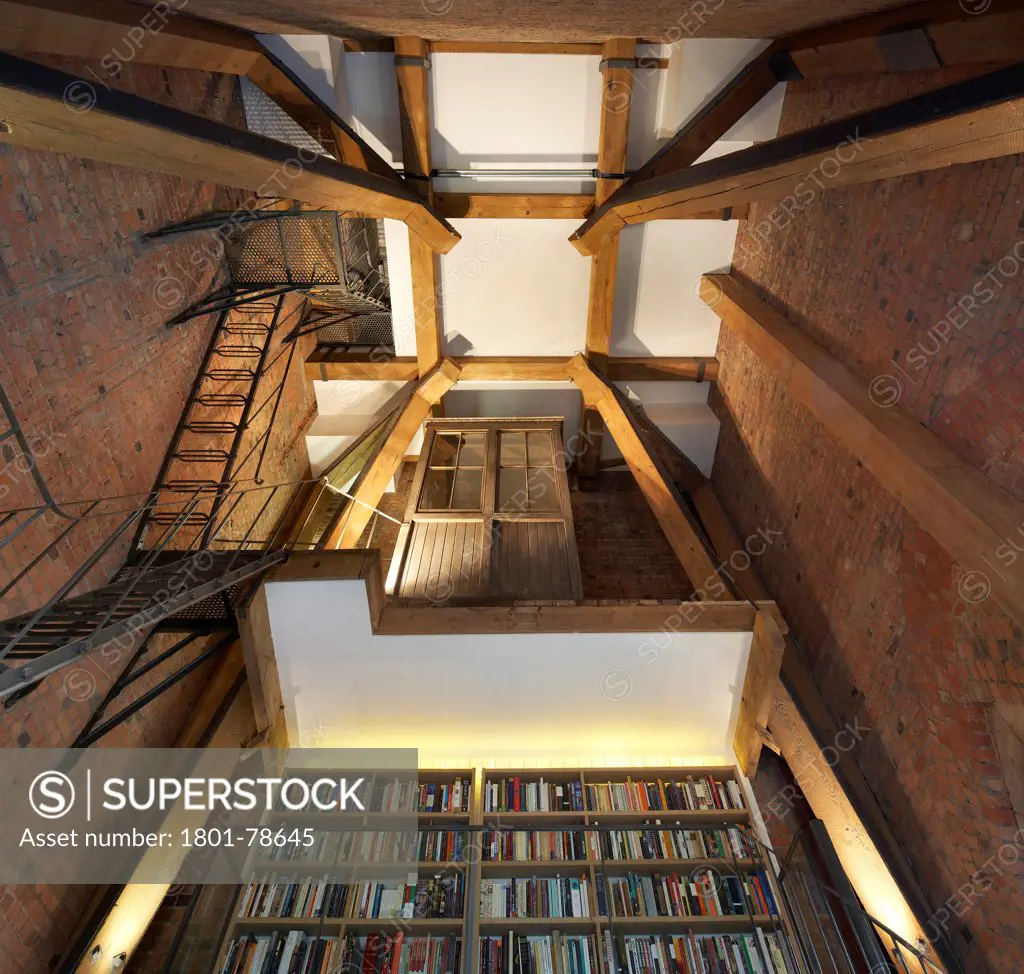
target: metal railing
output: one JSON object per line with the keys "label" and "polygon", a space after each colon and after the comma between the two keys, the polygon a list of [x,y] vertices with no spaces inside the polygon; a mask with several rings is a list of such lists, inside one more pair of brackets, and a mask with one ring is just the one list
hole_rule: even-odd
{"label": "metal railing", "polygon": [[912,944],[890,927],[864,909],[843,869],[823,823],[813,818],[795,837],[776,871],[780,891],[807,969],[810,974],[961,974],[959,969],[951,970],[941,965],[925,944]]}

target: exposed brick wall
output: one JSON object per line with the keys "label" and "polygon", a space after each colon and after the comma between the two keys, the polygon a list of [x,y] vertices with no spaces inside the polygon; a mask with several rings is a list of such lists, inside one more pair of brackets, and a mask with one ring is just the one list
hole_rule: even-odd
{"label": "exposed brick wall", "polygon": [[[211,258],[213,235],[199,233],[144,242],[142,233],[216,209],[234,210],[249,195],[221,186],[0,144],[0,314],[0,380],[33,446],[40,470],[57,501],[135,495],[97,510],[126,509],[150,489],[212,331],[212,316],[168,330],[165,320],[205,293],[223,267]],[[0,746],[64,746],[71,742],[130,658],[132,646],[107,647],[45,680],[30,696],[0,713]],[[45,972],[61,949],[93,892],[93,887],[22,886],[0,888],[0,974]],[[39,59],[88,78],[91,67],[107,84],[243,127],[244,121],[236,78],[127,64],[118,78],[108,77],[97,62]],[[302,433],[312,414],[312,391],[300,376],[306,344],[297,349],[262,474],[267,484],[289,483],[308,474]],[[101,740],[100,746],[171,746],[216,663],[211,660]],[[3,600],[3,617],[38,607],[81,563],[124,514],[87,521]],[[0,509],[39,504],[25,459],[7,440],[0,458]],[[52,514],[0,552],[1,587],[65,527]],[[203,650],[201,639],[133,685],[114,706],[115,712]],[[116,546],[84,585],[100,585],[124,559],[127,542]],[[226,536],[261,506],[265,495],[242,502]],[[178,638],[167,633],[153,640],[150,659]],[[266,396],[285,373],[282,358],[267,378]],[[266,427],[272,403],[254,423],[250,442]],[[291,493],[284,489],[261,523],[266,525]]]}
{"label": "exposed brick wall", "polygon": [[631,473],[605,470],[598,475],[596,491],[571,491],[571,498],[583,586],[584,597],[590,599],[687,599],[693,594],[693,588]]}
{"label": "exposed brick wall", "polygon": [[[858,721],[874,729],[853,752],[937,909],[979,870],[990,890],[952,904],[951,937],[972,971],[1020,971],[1024,966],[1019,920],[1024,913],[1023,868],[1013,860],[1016,823],[991,736],[992,702],[1024,703],[1024,642],[1019,629],[990,601],[973,602],[976,579],[964,579],[951,559],[725,327],[718,346],[722,370],[711,402],[723,425],[712,479],[724,506],[742,532],[768,519],[785,529],[756,565],[799,640],[837,722]],[[755,204],[737,242],[737,265],[759,294],[868,380],[881,374],[903,407],[993,481],[1019,498],[1024,497],[1024,367],[1020,312],[1024,263],[998,265],[1024,237],[1024,160],[1012,157],[819,194],[804,210],[784,217],[773,204]],[[783,109],[782,131],[792,131],[902,97],[956,76],[948,74],[832,80],[829,84],[791,84]],[[993,295],[943,334],[932,329],[990,271]]]}

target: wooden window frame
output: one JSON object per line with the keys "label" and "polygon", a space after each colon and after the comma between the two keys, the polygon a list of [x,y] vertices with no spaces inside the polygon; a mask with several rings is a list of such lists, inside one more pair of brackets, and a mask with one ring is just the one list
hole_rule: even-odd
{"label": "wooden window frame", "polygon": [[[559,417],[504,418],[428,419],[424,425],[424,437],[404,516],[387,576],[385,590],[387,596],[394,597],[398,587],[414,521],[482,523],[481,577],[491,580],[491,545],[496,523],[516,521],[556,523],[564,524],[570,585],[574,600],[582,599],[582,580],[564,457],[563,419]],[[551,433],[554,458],[554,482],[558,495],[557,508],[545,511],[504,512],[496,508],[500,464],[499,443],[501,432],[545,431]],[[440,433],[482,432],[486,434],[480,510],[419,511],[418,507],[436,437]],[[477,603],[499,605],[512,601],[485,595],[475,598],[458,598],[460,604]],[[566,601],[554,597],[537,601]]]}

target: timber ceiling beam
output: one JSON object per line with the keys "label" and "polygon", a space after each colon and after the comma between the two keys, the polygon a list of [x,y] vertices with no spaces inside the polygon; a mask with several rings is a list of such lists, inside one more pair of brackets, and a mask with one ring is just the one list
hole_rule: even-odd
{"label": "timber ceiling beam", "polygon": [[588,407],[597,411],[622,454],[696,592],[702,593],[705,600],[718,601],[729,596],[720,580],[715,565],[685,510],[681,497],[648,452],[615,394],[604,379],[592,370],[583,356],[578,353],[569,364],[570,376],[579,388]]}
{"label": "timber ceiling beam", "polygon": [[[372,354],[356,354],[339,349],[317,348],[305,361],[305,376],[312,380],[415,381],[419,375],[417,360],[411,357],[380,358]],[[461,381],[499,380],[520,381],[565,381],[570,378],[569,361],[563,357],[499,357],[469,356],[452,359],[461,369]],[[607,376],[610,381],[713,381],[717,379],[719,365],[717,359],[710,357],[625,357],[608,359]]]}
{"label": "timber ceiling beam", "polygon": [[[603,44],[601,61],[602,87],[597,179],[595,201],[599,207],[622,185],[626,168],[628,131],[636,53],[636,40],[632,38],[613,38]],[[618,233],[607,236],[592,255],[585,350],[587,360],[598,373],[606,373],[610,349],[619,242]],[[603,435],[602,421],[598,412],[585,399],[581,417],[580,443],[582,448],[576,463],[581,490],[593,489],[599,469]]]}
{"label": "timber ceiling beam", "polygon": [[17,0],[0,0],[0,50],[29,54],[58,54],[99,60],[99,72],[93,78],[102,84],[104,72],[114,77],[125,63],[133,62],[246,76],[307,130],[321,133],[335,144],[339,161],[397,180],[400,176],[288,66],[275,57],[257,37],[240,29],[189,16],[180,0],[156,4],[150,9],[126,0],[34,0],[31,4]]}
{"label": "timber ceiling beam", "polygon": [[353,497],[344,513],[320,544],[325,548],[354,548],[379,503],[384,491],[404,458],[417,432],[446,392],[453,386],[460,376],[460,368],[449,360],[443,360],[432,373],[422,380],[405,405],[380,450],[360,476],[354,489]]}
{"label": "timber ceiling beam", "polygon": [[1024,504],[990,482],[935,435],[897,407],[883,408],[873,402],[869,385],[731,275],[704,276],[701,293],[707,303],[780,379],[791,395],[805,404],[825,426],[875,477],[959,565],[969,586],[986,598],[988,592],[1019,625],[1024,625],[1024,562],[1007,563],[998,556],[1024,519]]}
{"label": "timber ceiling beam", "polygon": [[[404,175],[428,203],[432,205],[431,160],[430,83],[429,78],[430,54],[428,41],[418,37],[396,37],[395,42],[395,67],[398,87]],[[439,288],[440,275],[439,260],[435,252],[411,235],[410,249],[416,354],[420,374],[425,375],[440,362],[443,346],[443,326],[441,315]]]}
{"label": "timber ceiling beam", "polygon": [[751,632],[759,612],[766,612],[780,627],[786,627],[774,602],[755,603],[732,601],[690,601],[671,603],[643,603],[553,604],[502,606],[405,605],[396,600],[388,600],[381,612],[373,632],[380,635],[393,635],[526,633],[673,632],[694,631]]}
{"label": "timber ceiling beam", "polygon": [[105,72],[116,73],[123,64],[131,62],[232,74],[246,74],[260,58],[260,47],[254,36],[235,28],[191,17],[181,12],[182,0],[146,7],[123,0],[0,0],[0,51],[58,55],[97,59]]}
{"label": "timber ceiling beam", "polygon": [[570,239],[582,254],[593,256],[626,225],[658,219],[671,219],[714,207],[738,205],[764,199],[782,199],[797,208],[807,205],[817,191],[931,170],[955,164],[973,162],[1024,151],[1024,66],[1023,62],[899,102],[761,144],[734,153],[625,186],[582,225]]}
{"label": "timber ceiling beam", "polygon": [[920,2],[817,28],[779,39],[773,46],[788,53],[797,71],[805,78],[868,73],[879,73],[1017,61],[1021,56],[1020,39],[1024,23],[1024,3],[1019,0],[1002,0],[998,3],[968,3],[957,0],[925,0]]}
{"label": "timber ceiling beam", "polygon": [[405,221],[430,245],[446,253],[460,237],[447,223],[424,211],[422,197],[401,183],[271,139],[81,79],[58,70],[0,53],[0,116],[6,123],[0,140],[14,144],[227,185],[258,193],[279,195],[331,209]]}

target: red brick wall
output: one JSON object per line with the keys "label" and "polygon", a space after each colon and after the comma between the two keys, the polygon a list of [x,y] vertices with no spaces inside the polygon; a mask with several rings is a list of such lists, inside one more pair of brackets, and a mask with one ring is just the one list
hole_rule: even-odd
{"label": "red brick wall", "polygon": [[[952,940],[974,971],[1021,971],[1024,962],[1019,918],[1024,914],[1024,867],[1014,861],[1024,850],[1013,844],[1017,825],[991,735],[992,703],[1024,704],[1024,646],[1020,630],[989,600],[975,601],[980,579],[962,576],[951,559],[785,389],[756,357],[723,327],[719,348],[722,370],[711,402],[723,424],[712,481],[741,532],[767,518],[786,531],[756,566],[798,637],[837,722],[858,720],[873,729],[854,753],[936,908],[947,907]],[[867,379],[887,375],[878,387],[1000,486],[1024,498],[1024,365],[1020,310],[1024,262],[998,264],[1024,237],[1024,161],[1017,156],[823,193],[788,217],[771,204],[755,204],[737,242],[737,266],[762,296]],[[912,94],[953,74],[849,79],[791,85],[783,108],[784,133]],[[993,296],[947,332],[933,329],[990,272]]]}
{"label": "red brick wall", "polygon": [[[2,144],[0,154],[0,379],[37,454],[39,468],[57,500],[136,495],[104,509],[129,507],[151,487],[211,333],[213,318],[199,319],[169,330],[164,323],[171,315],[205,293],[220,268],[207,259],[213,237],[205,233],[144,242],[141,233],[215,209],[234,209],[249,195],[219,186]],[[0,746],[64,746],[72,741],[131,655],[130,647],[108,648],[47,679],[29,697],[0,713]],[[92,887],[0,887],[0,974],[47,972],[52,956],[58,955],[92,892]],[[91,66],[105,83],[244,127],[236,78],[127,64],[119,78],[109,78],[97,63],[39,58],[88,78]],[[207,663],[103,739],[100,746],[171,746],[216,662]],[[307,474],[302,432],[312,413],[311,388],[301,378],[302,347],[289,375],[264,473],[267,484],[289,482]],[[120,519],[111,516],[85,523],[4,600],[0,617],[27,611],[47,599]],[[23,459],[7,440],[0,458],[0,509],[34,505],[40,502]],[[65,526],[50,515],[0,552],[0,585],[7,582]],[[114,708],[134,698],[203,650],[201,640],[136,683]],[[87,587],[101,584],[123,560],[127,545],[121,544],[98,568]],[[177,637],[158,638],[149,654],[154,657]],[[268,391],[283,376],[283,359],[269,377]],[[252,434],[257,436],[270,414],[268,406]]]}
{"label": "red brick wall", "polygon": [[596,491],[571,491],[572,508],[585,599],[687,599],[693,594],[693,588],[631,473],[606,470],[598,475]]}

